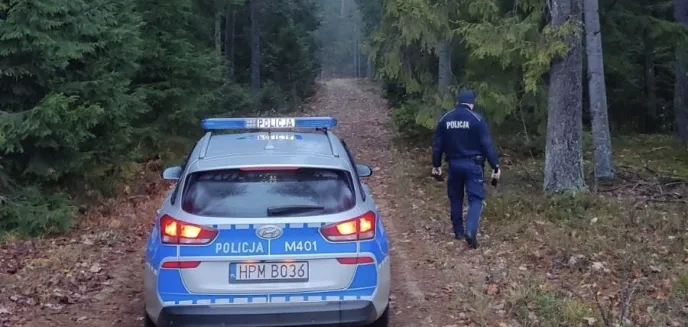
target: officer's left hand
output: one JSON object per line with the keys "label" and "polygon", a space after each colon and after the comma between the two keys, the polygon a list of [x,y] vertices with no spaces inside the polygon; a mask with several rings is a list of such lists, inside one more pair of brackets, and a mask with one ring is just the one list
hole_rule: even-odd
{"label": "officer's left hand", "polygon": [[433,167],[432,170],[432,174],[435,175],[441,176],[442,174],[441,167]]}

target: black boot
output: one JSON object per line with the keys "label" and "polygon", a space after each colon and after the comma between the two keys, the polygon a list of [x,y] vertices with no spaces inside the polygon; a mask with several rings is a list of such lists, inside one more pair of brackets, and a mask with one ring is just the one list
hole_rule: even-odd
{"label": "black boot", "polygon": [[454,235],[456,240],[461,240],[465,238],[465,234],[463,228],[464,227],[457,228],[455,225],[453,229],[454,231]]}
{"label": "black boot", "polygon": [[477,249],[478,247],[477,237],[475,236],[466,235],[465,239],[469,246],[473,249]]}

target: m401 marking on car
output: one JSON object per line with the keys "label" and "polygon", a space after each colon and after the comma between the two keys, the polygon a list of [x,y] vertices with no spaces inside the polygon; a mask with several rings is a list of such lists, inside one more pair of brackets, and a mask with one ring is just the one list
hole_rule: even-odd
{"label": "m401 marking on car", "polygon": [[289,242],[284,242],[285,248],[285,252],[311,252],[318,251],[317,246],[317,242],[315,241],[293,241]]}

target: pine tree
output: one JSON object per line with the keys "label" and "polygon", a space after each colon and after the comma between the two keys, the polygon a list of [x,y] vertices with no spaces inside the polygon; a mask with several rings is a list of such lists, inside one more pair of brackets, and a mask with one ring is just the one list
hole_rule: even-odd
{"label": "pine tree", "polygon": [[601,8],[601,25],[604,36],[603,41],[605,78],[607,86],[607,95],[611,128],[620,131],[636,131],[644,133],[653,133],[673,129],[674,125],[673,105],[675,98],[673,92],[666,92],[675,88],[676,46],[686,39],[686,29],[673,20],[674,13],[672,4],[670,0],[652,1],[636,1],[624,0],[610,3]]}
{"label": "pine tree", "polygon": [[602,33],[599,20],[599,4],[598,0],[584,0],[584,8],[586,43],[587,64],[589,97],[592,132],[594,140],[594,171],[596,179],[600,180],[605,179],[612,179],[614,175],[612,156],[612,149],[608,115],[606,89],[603,60],[602,41]]}
{"label": "pine tree", "polygon": [[[549,194],[573,191],[582,191],[586,189],[583,172],[582,129],[582,39],[580,31],[567,35],[568,51],[566,55],[553,61],[551,66],[548,108],[547,138],[545,164],[544,191]],[[553,0],[551,6],[552,24],[555,28],[570,24],[576,27],[582,27],[582,0]]]}

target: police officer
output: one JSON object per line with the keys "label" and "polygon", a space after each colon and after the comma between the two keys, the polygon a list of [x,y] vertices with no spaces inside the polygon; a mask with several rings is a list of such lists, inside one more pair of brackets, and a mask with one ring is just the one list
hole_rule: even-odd
{"label": "police officer", "polygon": [[[500,172],[497,153],[494,147],[485,121],[480,115],[473,111],[475,100],[475,94],[469,90],[464,90],[459,93],[456,107],[444,115],[439,121],[433,139],[432,174],[442,176],[441,168],[442,155],[445,154],[448,160],[448,170],[447,189],[451,207],[451,218],[456,239],[465,239],[471,248],[477,248],[477,235],[480,217],[485,196],[485,189],[483,184],[484,162],[486,157],[492,169],[492,179],[499,180]],[[462,209],[464,194],[464,187],[468,197],[469,208],[466,220],[466,228],[464,233],[463,213]]]}

